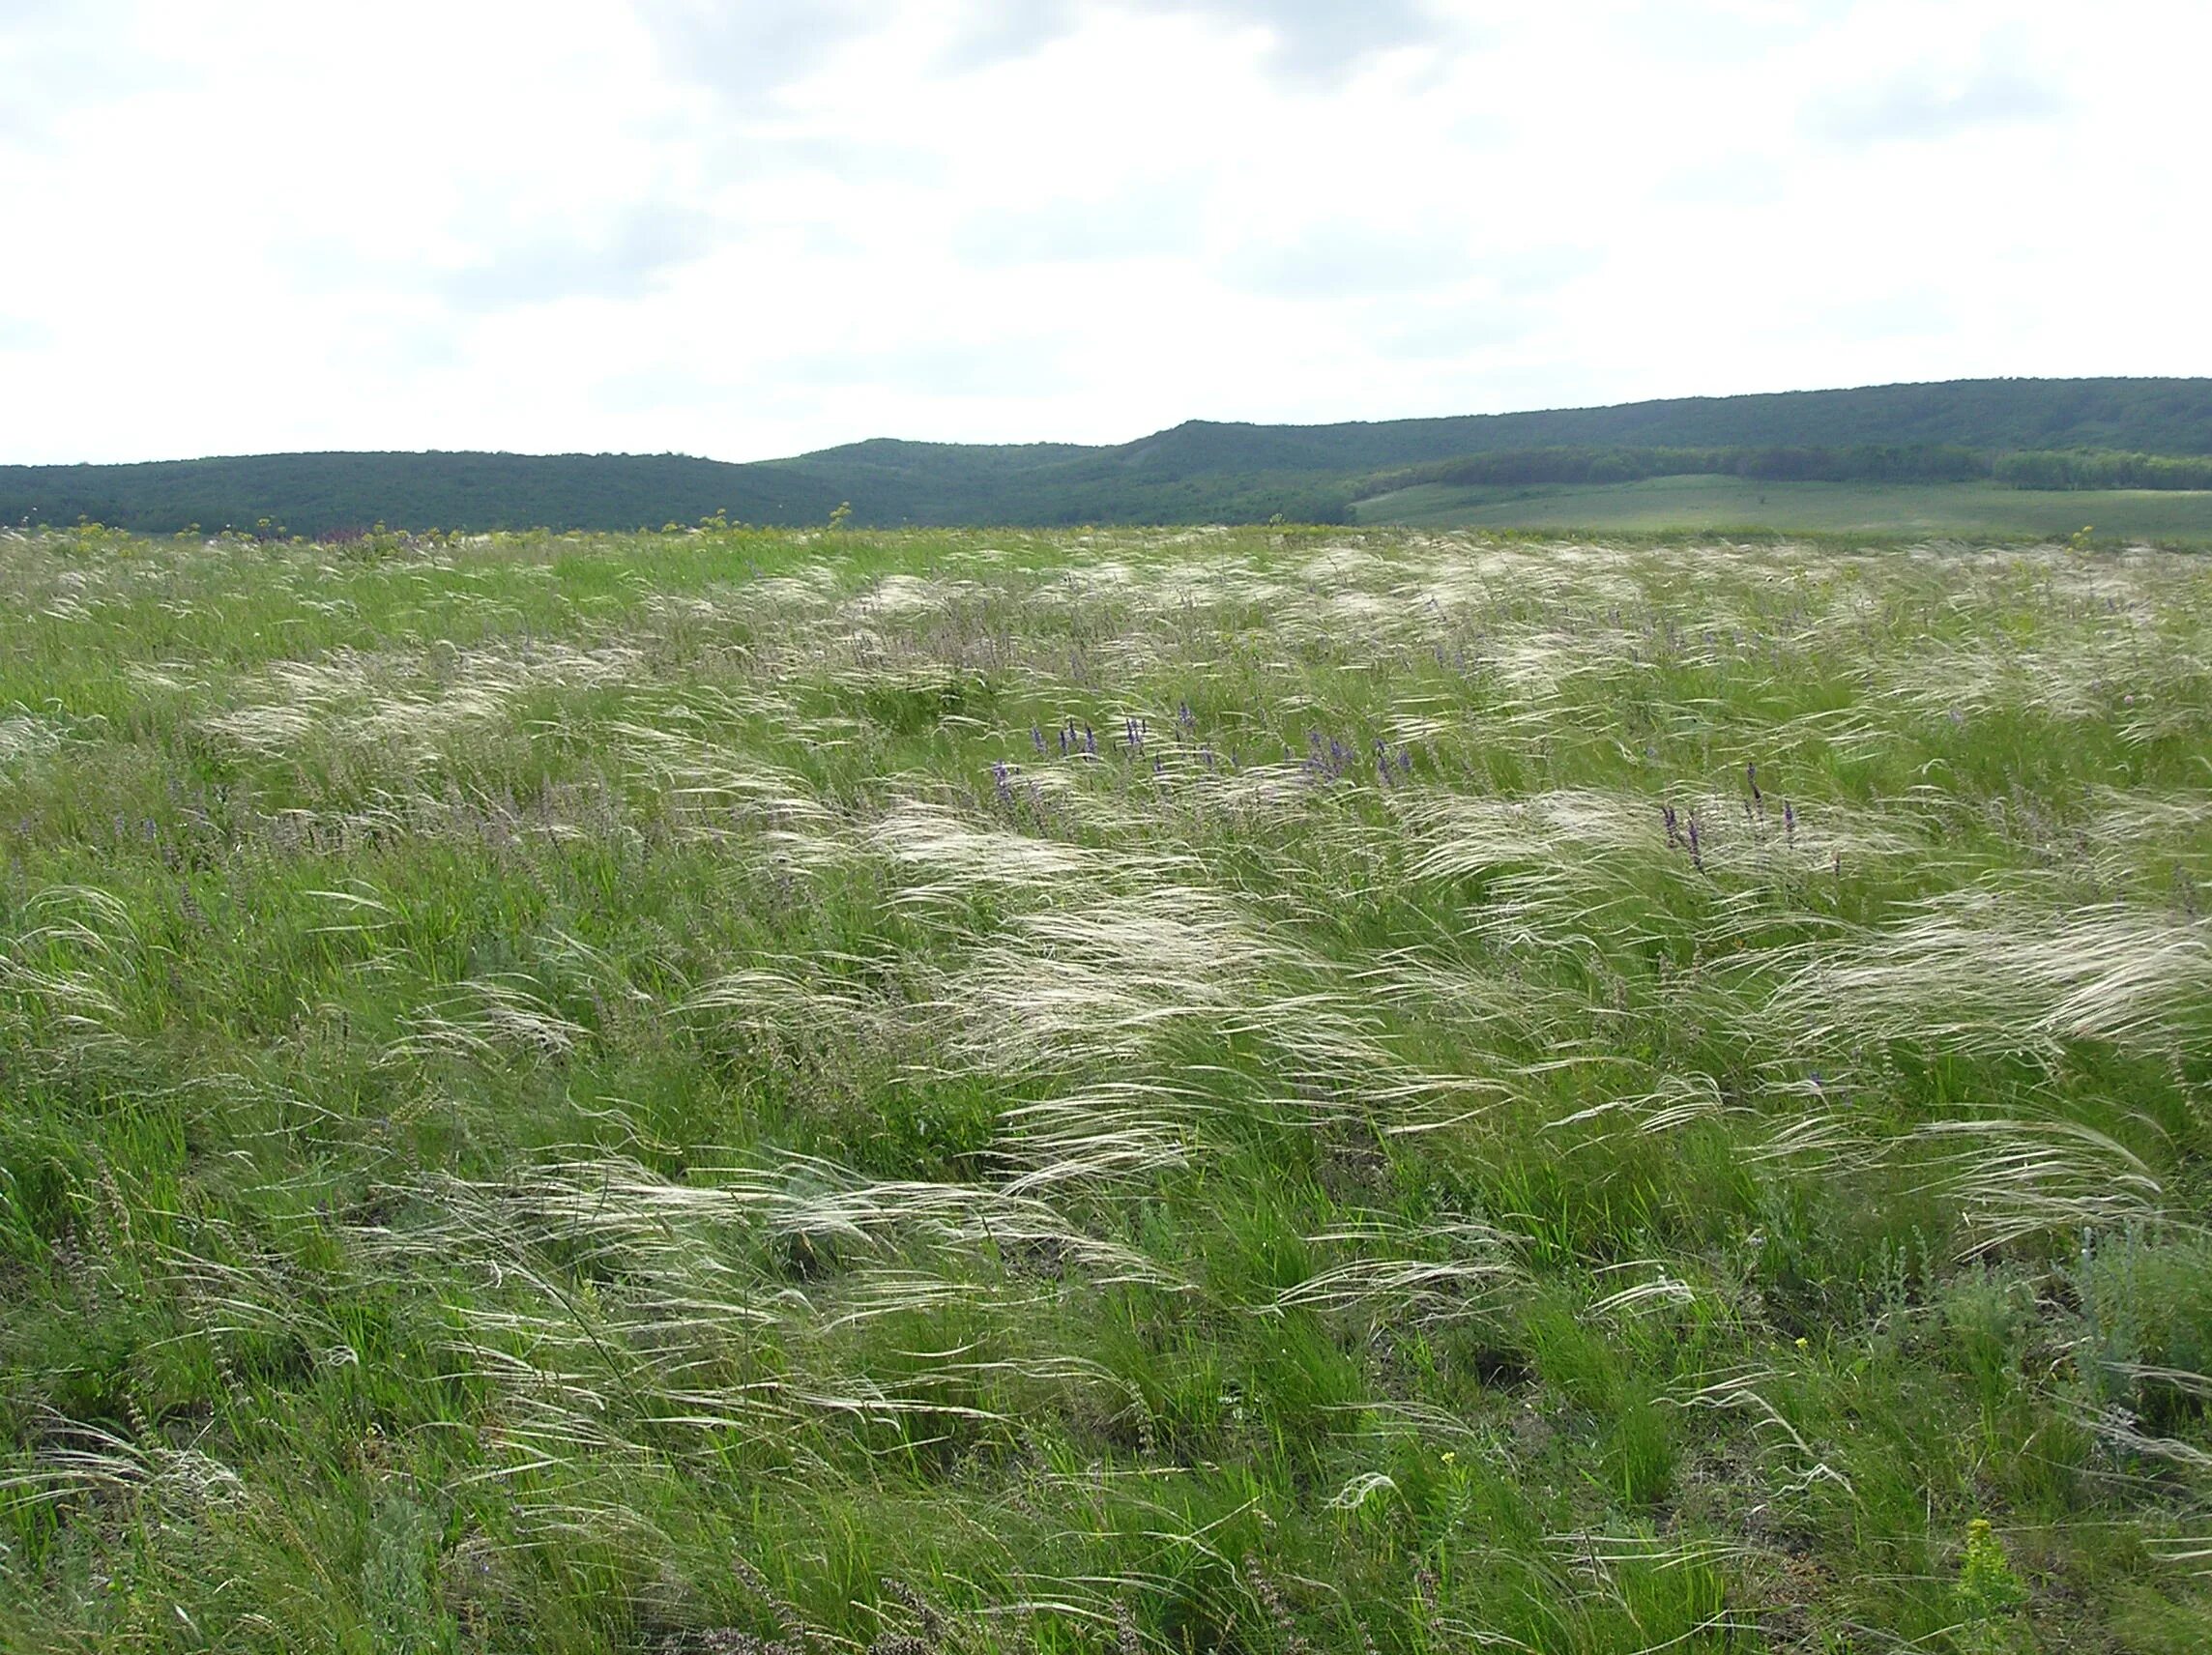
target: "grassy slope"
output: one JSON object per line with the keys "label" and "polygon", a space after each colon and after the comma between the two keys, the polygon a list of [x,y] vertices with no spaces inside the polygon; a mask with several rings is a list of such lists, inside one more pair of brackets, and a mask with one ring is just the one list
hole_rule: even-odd
{"label": "grassy slope", "polygon": [[2019,490],[1985,482],[1907,484],[1765,482],[1724,477],[1675,477],[1617,484],[1470,488],[1428,484],[1358,501],[1354,508],[1358,521],[1429,527],[1573,528],[1646,531],[1756,525],[1783,532],[1991,537],[2064,537],[2088,525],[2104,536],[2168,541],[2212,541],[2212,492],[2105,490],[2083,493]]}
{"label": "grassy slope", "polygon": [[1321,535],[529,537],[353,548],[0,535],[0,1647],[726,1652],[775,1637],[825,1648],[1192,1649],[2202,1649],[2212,1602],[2195,1568],[2212,1525],[2212,1113],[2210,567],[2187,557],[1556,548],[1358,530]]}

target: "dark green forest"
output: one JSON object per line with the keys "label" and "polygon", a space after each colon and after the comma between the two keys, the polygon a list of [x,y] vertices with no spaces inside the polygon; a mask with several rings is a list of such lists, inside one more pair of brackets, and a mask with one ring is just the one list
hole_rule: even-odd
{"label": "dark green forest", "polygon": [[1607,483],[1683,476],[1733,476],[1764,481],[1893,482],[1946,482],[1993,479],[2012,487],[2037,490],[2129,489],[2212,490],[2212,456],[2181,456],[2089,449],[1991,451],[1951,444],[1911,445],[1859,444],[1842,448],[1548,448],[1475,454],[1376,477],[1375,482],[1396,487],[1424,483],[1485,485]]}
{"label": "dark green forest", "polygon": [[1779,481],[1994,481],[2021,488],[2212,488],[2212,379],[2009,379],[1656,401],[1599,408],[1308,426],[1191,421],[1124,445],[948,445],[879,439],[773,461],[736,464],[683,455],[327,452],[78,466],[0,466],[0,522],[67,524],[85,519],[146,532],[233,528],[313,536],[365,529],[641,528],[712,517],[780,526],[823,522],[843,504],[859,525],[1040,525],[1348,520],[1353,501],[1415,483],[1581,483],[1707,473]]}

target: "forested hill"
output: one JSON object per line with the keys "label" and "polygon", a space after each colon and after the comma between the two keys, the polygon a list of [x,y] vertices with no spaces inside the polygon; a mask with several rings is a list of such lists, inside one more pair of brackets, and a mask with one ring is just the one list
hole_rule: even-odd
{"label": "forested hill", "polygon": [[1592,408],[1318,427],[1184,427],[1180,430],[1248,431],[1313,444],[1315,449],[1378,467],[1498,450],[1565,447],[1632,448],[1955,446],[1990,450],[2096,449],[2194,455],[2212,454],[2212,379],[1980,380],[1716,397],[1679,398]]}
{"label": "forested hill", "polygon": [[[81,518],[151,532],[270,525],[311,535],[356,528],[653,527],[723,513],[733,520],[780,524],[821,522],[842,503],[861,524],[1042,524],[1341,519],[1353,500],[1459,461],[1491,477],[1647,475],[1673,451],[1700,450],[1694,469],[1776,477],[1974,475],[2025,477],[2024,454],[2078,486],[2116,479],[2174,486],[2197,469],[2120,462],[2135,456],[2212,456],[2212,379],[1983,380],[1644,402],[1608,407],[1310,426],[1189,422],[1123,445],[946,445],[876,440],[774,461],[736,464],[677,455],[329,452],[62,467],[0,466],[0,522],[73,523]],[[2050,457],[2065,450],[2099,450],[2100,461],[2064,466]]]}

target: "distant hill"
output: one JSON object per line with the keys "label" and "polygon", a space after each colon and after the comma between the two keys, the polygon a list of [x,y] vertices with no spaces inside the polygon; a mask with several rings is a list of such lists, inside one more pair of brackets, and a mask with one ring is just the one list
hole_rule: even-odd
{"label": "distant hill", "polygon": [[[1516,470],[1557,474],[1568,453],[1582,476],[1650,475],[1670,451],[1701,450],[1693,471],[1761,477],[1997,476],[2022,456],[2089,449],[2119,456],[2212,456],[2212,379],[1999,379],[1655,401],[1596,408],[1304,426],[1191,421],[1123,445],[950,445],[874,440],[773,461],[735,464],[679,455],[322,452],[89,466],[0,466],[0,522],[71,523],[82,518],[151,532],[253,526],[264,518],[294,533],[326,534],[383,522],[396,528],[635,528],[713,515],[767,525],[822,522],[843,502],[861,525],[1036,524],[1349,519],[1354,501],[1458,472],[1509,481]],[[2188,469],[2134,464],[2135,486],[2179,486]],[[2071,467],[2076,483],[2117,474],[2104,462]]]}

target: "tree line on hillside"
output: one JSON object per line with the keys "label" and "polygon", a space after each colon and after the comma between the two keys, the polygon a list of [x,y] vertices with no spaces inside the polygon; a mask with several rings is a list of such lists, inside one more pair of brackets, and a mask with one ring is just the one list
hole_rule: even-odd
{"label": "tree line on hillside", "polygon": [[2022,488],[2212,488],[2212,378],[1966,381],[1648,402],[1594,408],[1300,426],[1191,421],[1121,445],[960,445],[879,440],[741,465],[684,455],[323,452],[80,466],[0,466],[0,523],[97,521],[144,533],[280,527],[311,536],[359,528],[624,530],[713,517],[777,527],[821,524],[844,505],[855,526],[1154,524],[1348,519],[1354,502],[1418,481],[1490,487],[1626,482],[1664,475],[1725,474],[1774,482],[1995,482]]}
{"label": "tree line on hillside", "polygon": [[322,537],[381,523],[406,530],[653,528],[716,517],[770,526],[820,525],[848,502],[850,521],[864,526],[1152,524],[1351,521],[1354,503],[1420,484],[1479,488],[1612,484],[1674,476],[1731,476],[1762,482],[1930,483],[1991,481],[2020,490],[2212,489],[2212,458],[2091,450],[1993,453],[1957,445],[1861,444],[1836,447],[1552,447],[1471,454],[1396,470],[1339,475],[1271,471],[1179,475],[1091,463],[956,478],[801,460],[738,467],[676,456],[306,455],[106,468],[0,468],[0,522],[65,525],[86,520],[149,533],[228,529]]}
{"label": "tree line on hillside", "polygon": [[1956,445],[1858,444],[1842,447],[1683,448],[1547,448],[1474,454],[1378,477],[1370,484],[1371,494],[1422,483],[1473,487],[1618,483],[1671,476],[1711,475],[1777,482],[1946,482],[1993,480],[2020,489],[2065,490],[2110,488],[2191,490],[2212,489],[2212,457],[2182,457],[2091,450],[1993,453]]}
{"label": "tree line on hillside", "polygon": [[807,459],[738,465],[670,456],[590,456],[309,454],[116,466],[0,468],[0,524],[69,526],[84,521],[148,534],[236,531],[269,537],[347,536],[379,525],[409,532],[544,529],[615,532],[689,525],[711,518],[764,527],[823,526],[843,506],[854,526],[895,527],[1138,525],[1350,521],[1353,479],[1310,473],[1132,474],[1102,466],[967,477],[926,470],[916,476],[859,462],[826,464]]}
{"label": "tree line on hillside", "polygon": [[1994,456],[1991,474],[1998,480],[2019,488],[2046,490],[2112,489],[2212,490],[2212,457],[2170,456],[2120,451],[2087,450],[2018,452]]}

